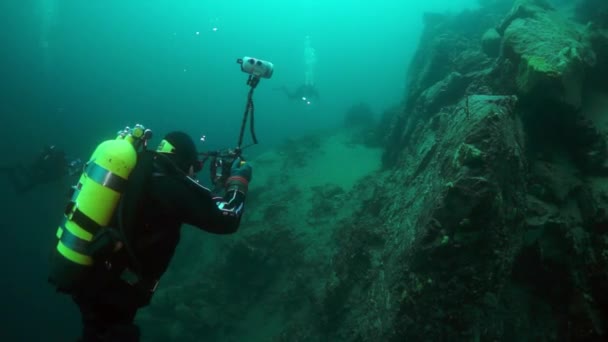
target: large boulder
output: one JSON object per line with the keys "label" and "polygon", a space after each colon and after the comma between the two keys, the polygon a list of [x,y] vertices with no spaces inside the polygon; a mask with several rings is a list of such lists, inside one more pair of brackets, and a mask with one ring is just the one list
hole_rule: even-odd
{"label": "large boulder", "polygon": [[519,93],[523,95],[549,97],[557,101],[578,108],[581,104],[582,85],[586,70],[595,65],[596,57],[591,45],[586,29],[564,18],[547,6],[541,6],[543,1],[519,1],[498,30],[504,29],[504,44],[503,48],[506,57],[518,63],[518,69],[516,82]]}
{"label": "large boulder", "polygon": [[492,28],[485,32],[485,33],[482,37],[482,48],[483,52],[490,57],[498,57],[500,50],[501,42],[502,38],[498,32],[495,28]]}

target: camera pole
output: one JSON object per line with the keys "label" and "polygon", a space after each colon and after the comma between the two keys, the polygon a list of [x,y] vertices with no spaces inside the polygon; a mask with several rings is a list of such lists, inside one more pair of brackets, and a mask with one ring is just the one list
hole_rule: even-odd
{"label": "camera pole", "polygon": [[[255,133],[254,126],[254,112],[253,93],[260,81],[261,77],[267,78],[271,78],[274,67],[272,63],[254,58],[249,57],[245,57],[236,61],[240,65],[242,71],[249,74],[247,84],[250,88],[248,95],[237,145],[234,150],[214,151],[199,154],[205,157],[201,161],[201,169],[207,160],[211,159],[211,169],[210,167],[211,180],[213,184],[220,184],[226,173],[230,173],[230,167],[236,158],[242,158],[242,150],[258,143]],[[243,147],[243,141],[245,130],[249,116],[251,117],[250,124],[250,129],[253,143],[247,146]]]}
{"label": "camera pole", "polygon": [[250,87],[242,123],[238,142],[236,152],[237,157],[240,157],[241,152],[245,128],[247,121],[248,117],[251,116],[250,125],[250,130],[253,140],[253,144],[258,144],[254,129],[254,112],[253,93],[260,80],[260,76],[250,75],[247,81],[247,83]]}

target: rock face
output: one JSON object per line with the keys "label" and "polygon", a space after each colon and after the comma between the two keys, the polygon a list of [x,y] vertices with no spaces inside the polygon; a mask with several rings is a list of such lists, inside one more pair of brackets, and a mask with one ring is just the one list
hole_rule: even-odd
{"label": "rock face", "polygon": [[483,52],[487,54],[490,57],[498,57],[500,52],[501,42],[502,38],[498,32],[494,27],[485,32],[482,38],[482,48]]}
{"label": "rock face", "polygon": [[[511,9],[499,10],[508,0],[487,0],[480,10],[453,16],[426,14],[426,29],[410,69],[404,105],[387,110],[371,140],[384,143],[383,152],[358,139],[360,131],[312,137],[286,143],[281,149],[255,158],[256,172],[240,233],[229,240],[206,241],[203,249],[195,238],[188,239],[178,258],[194,261],[168,275],[150,309],[141,313],[146,340],[217,341],[594,341],[608,340],[608,167],[606,138],[608,134],[608,36],[601,26],[584,26],[565,17],[543,0],[516,1]],[[479,40],[486,33],[501,37],[498,49]],[[360,118],[350,113],[347,122]]]}
{"label": "rock face", "polygon": [[[431,124],[416,132],[415,150],[404,156],[403,164],[397,178],[404,192],[402,205],[387,208],[385,214],[391,224],[402,232],[389,241],[393,254],[386,266],[391,271],[387,280],[395,290],[397,296],[396,309],[391,323],[397,331],[390,336],[396,340],[450,340],[471,338],[482,333],[474,323],[478,318],[491,316],[497,307],[500,295],[511,272],[511,267],[524,226],[522,219],[525,215],[525,196],[516,190],[525,187],[526,165],[522,157],[525,153],[524,134],[517,128],[522,126],[515,113],[517,100],[515,96],[472,95],[460,103],[462,108],[448,116],[438,117],[439,124]],[[429,325],[429,322],[442,322],[442,327]],[[397,195],[396,191],[388,194],[389,198]]]}
{"label": "rock face", "polygon": [[[457,95],[445,101],[436,90],[437,82],[424,76],[425,70],[436,70],[431,45],[454,41],[466,24],[457,16],[426,28],[436,37],[435,41],[422,43],[416,60],[429,62],[423,69],[413,63],[410,76],[412,83],[404,113],[393,121],[393,132],[384,159],[385,165],[400,176],[388,179],[401,183],[402,204],[385,211],[389,221],[400,227],[406,226],[397,243],[403,250],[393,246],[393,258],[384,256],[383,260],[399,260],[403,272],[388,282],[401,291],[399,311],[393,316],[394,331],[387,340],[596,340],[606,338],[608,297],[598,289],[608,289],[607,216],[608,199],[603,179],[606,175],[607,94],[597,77],[606,77],[605,56],[606,35],[598,28],[585,27],[562,16],[544,1],[517,1],[510,11],[488,28],[503,36],[500,56],[491,65],[483,64],[467,73],[461,73],[465,89],[452,88]],[[460,56],[472,54],[466,51],[475,48],[474,34],[459,37]],[[441,62],[456,66],[459,56],[449,56]],[[453,70],[444,72],[442,84],[453,77]]]}
{"label": "rock face", "polygon": [[515,6],[513,10],[505,19],[500,29],[504,31],[504,41],[505,57],[518,62],[519,66],[516,80],[519,93],[523,95],[546,97],[563,102],[577,108],[581,106],[582,86],[586,70],[595,65],[596,57],[589,39],[589,34],[583,26],[573,23],[562,17],[547,5],[519,1]]}

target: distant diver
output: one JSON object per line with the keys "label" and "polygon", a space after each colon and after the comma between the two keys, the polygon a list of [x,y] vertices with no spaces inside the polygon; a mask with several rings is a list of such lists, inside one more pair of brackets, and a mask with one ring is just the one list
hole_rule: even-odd
{"label": "distant diver", "polygon": [[308,105],[309,105],[319,100],[319,94],[314,81],[314,72],[317,60],[315,50],[311,45],[310,35],[305,37],[304,52],[304,63],[305,67],[304,80],[304,84],[300,85],[294,92],[290,92],[287,87],[276,88],[275,90],[282,90],[290,100],[294,100],[301,101]]}
{"label": "distant diver", "polygon": [[28,165],[19,164],[0,168],[0,173],[6,176],[11,184],[16,193],[22,194],[30,191],[40,185],[57,181],[68,175],[74,174],[80,170],[82,166],[82,162],[78,159],[71,160],[66,157],[65,152],[53,145],[43,147],[45,148],[32,163]]}
{"label": "distant diver", "polygon": [[303,84],[297,88],[294,92],[290,92],[287,87],[276,88],[275,90],[280,90],[285,93],[289,100],[293,100],[302,101],[306,103],[306,104],[310,104],[314,102],[319,100],[319,95],[317,90],[315,86],[310,84]]}

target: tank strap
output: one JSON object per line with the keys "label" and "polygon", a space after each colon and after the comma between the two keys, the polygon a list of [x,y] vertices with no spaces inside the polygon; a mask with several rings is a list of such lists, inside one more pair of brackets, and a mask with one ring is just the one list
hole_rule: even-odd
{"label": "tank strap", "polygon": [[64,220],[60,226],[61,231],[62,230],[60,238],[61,243],[68,247],[72,250],[81,254],[88,255],[88,246],[90,242],[80,238],[74,234],[65,226],[66,220]]}
{"label": "tank strap", "polygon": [[84,229],[88,232],[94,235],[103,227],[89,217],[77,208],[75,208],[71,214],[71,220],[76,224]]}
{"label": "tank strap", "polygon": [[117,192],[122,193],[126,188],[128,183],[126,179],[106,169],[98,164],[94,162],[87,163],[86,172],[87,176],[92,180],[97,183],[103,186],[111,189]]}

